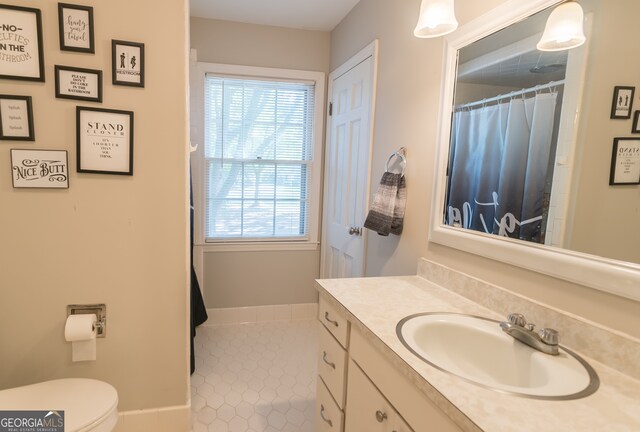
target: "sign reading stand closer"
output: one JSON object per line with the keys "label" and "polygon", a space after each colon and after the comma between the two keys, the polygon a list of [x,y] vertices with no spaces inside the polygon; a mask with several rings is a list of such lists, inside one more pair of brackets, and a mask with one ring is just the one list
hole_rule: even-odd
{"label": "sign reading stand closer", "polygon": [[77,171],[81,173],[91,173],[125,175],[133,175],[133,127],[134,121],[133,112],[89,107],[77,106]]}

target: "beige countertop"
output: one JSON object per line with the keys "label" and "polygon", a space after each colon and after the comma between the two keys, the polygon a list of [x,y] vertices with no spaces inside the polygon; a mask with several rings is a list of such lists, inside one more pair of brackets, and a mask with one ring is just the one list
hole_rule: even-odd
{"label": "beige countertop", "polygon": [[394,365],[443,410],[465,431],[500,432],[510,430],[521,432],[583,431],[640,431],[640,381],[591,358],[567,343],[567,347],[575,351],[590,363],[600,377],[600,388],[592,395],[581,399],[565,401],[545,401],[504,394],[477,386],[433,367],[419,359],[404,347],[396,335],[396,323],[408,315],[425,312],[458,312],[498,319],[505,319],[501,315],[419,276],[318,280],[318,288],[321,296],[342,311],[348,318]]}

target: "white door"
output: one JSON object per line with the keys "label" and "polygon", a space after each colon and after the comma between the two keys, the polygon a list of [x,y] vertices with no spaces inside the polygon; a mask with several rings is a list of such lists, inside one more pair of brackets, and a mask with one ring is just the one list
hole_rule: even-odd
{"label": "white door", "polygon": [[372,137],[372,122],[374,107],[375,56],[377,49],[377,40],[331,74],[329,83],[331,99],[330,115],[328,123],[325,168],[324,215],[322,253],[322,278],[360,277],[364,275],[365,251],[366,240],[363,225],[368,208],[369,194],[370,160]]}

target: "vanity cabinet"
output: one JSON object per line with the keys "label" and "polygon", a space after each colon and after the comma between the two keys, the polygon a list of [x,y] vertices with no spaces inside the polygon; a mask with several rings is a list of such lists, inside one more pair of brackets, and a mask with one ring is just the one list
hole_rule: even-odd
{"label": "vanity cabinet", "polygon": [[319,306],[319,334],[320,346],[318,360],[318,374],[316,412],[316,428],[318,432],[461,432],[458,426],[389,361],[381,352],[368,341],[363,333],[353,326],[342,313],[321,296]]}

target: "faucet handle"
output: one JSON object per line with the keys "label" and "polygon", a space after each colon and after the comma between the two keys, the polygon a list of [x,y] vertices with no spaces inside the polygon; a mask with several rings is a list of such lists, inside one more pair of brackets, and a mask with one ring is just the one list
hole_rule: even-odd
{"label": "faucet handle", "polygon": [[517,326],[524,327],[527,323],[525,318],[523,314],[517,313],[510,313],[507,318],[510,323]]}
{"label": "faucet handle", "polygon": [[539,335],[542,341],[543,342],[548,345],[558,345],[559,341],[559,334],[557,330],[550,328],[543,328],[539,331]]}

